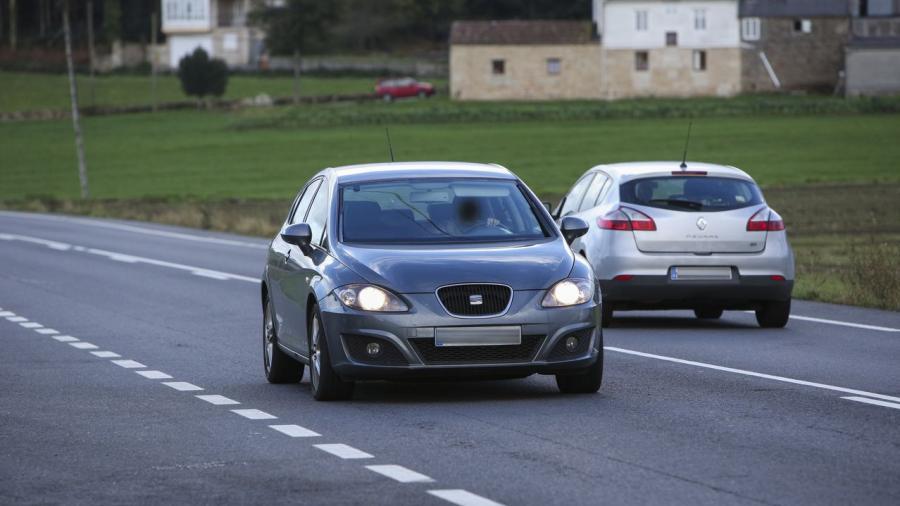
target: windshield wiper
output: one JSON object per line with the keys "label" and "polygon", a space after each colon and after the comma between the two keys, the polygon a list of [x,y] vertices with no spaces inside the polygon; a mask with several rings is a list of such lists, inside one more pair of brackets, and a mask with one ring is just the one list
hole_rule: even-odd
{"label": "windshield wiper", "polygon": [[688,208],[688,209],[699,210],[703,208],[704,204],[697,202],[685,200],[675,199],[653,199],[648,202],[652,204],[657,203],[661,203],[672,206]]}

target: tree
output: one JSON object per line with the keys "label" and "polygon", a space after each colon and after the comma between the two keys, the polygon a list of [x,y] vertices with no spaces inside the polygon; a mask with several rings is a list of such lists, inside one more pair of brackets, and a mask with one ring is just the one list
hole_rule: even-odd
{"label": "tree", "polygon": [[198,102],[209,96],[221,97],[225,92],[228,80],[228,70],[224,60],[211,58],[203,48],[197,47],[192,54],[184,56],[179,62],[178,74],[183,91],[188,95],[198,97]]}

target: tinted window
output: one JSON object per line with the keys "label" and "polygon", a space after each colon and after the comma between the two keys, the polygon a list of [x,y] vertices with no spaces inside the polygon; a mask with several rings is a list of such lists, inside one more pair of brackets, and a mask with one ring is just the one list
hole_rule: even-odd
{"label": "tinted window", "polygon": [[578,181],[567,196],[562,208],[558,214],[562,217],[577,211],[583,198],[585,191],[590,184],[595,174],[588,174]]}
{"label": "tinted window", "polygon": [[622,202],[666,209],[686,211],[723,211],[758,205],[763,202],[759,188],[752,182],[730,178],[695,176],[675,176],[673,177],[660,177],[632,180],[621,185],[620,196]]}
{"label": "tinted window", "polygon": [[292,218],[289,223],[293,224],[302,223],[305,218],[310,202],[315,194],[318,187],[321,183],[321,178],[308,184],[294,209]]}
{"label": "tinted window", "polygon": [[579,208],[579,211],[587,210],[595,206],[600,193],[608,179],[608,177],[603,174],[598,173],[591,184],[586,193]]}
{"label": "tinted window", "polygon": [[531,202],[514,181],[498,181],[474,179],[437,180],[433,179],[412,179],[399,181],[362,183],[342,187],[341,222],[343,241],[357,243],[403,243],[407,244],[485,242],[530,240],[549,237],[550,233],[543,226]]}
{"label": "tinted window", "polygon": [[327,187],[323,187],[318,190],[311,205],[305,222],[310,226],[312,234],[312,240],[314,244],[320,244],[328,214],[328,210]]}

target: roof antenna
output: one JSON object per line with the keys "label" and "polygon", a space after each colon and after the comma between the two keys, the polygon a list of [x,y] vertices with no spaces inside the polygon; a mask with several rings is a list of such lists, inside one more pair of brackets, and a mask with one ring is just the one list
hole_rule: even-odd
{"label": "roof antenna", "polygon": [[395,159],[390,136],[389,129],[386,127],[385,129],[387,141],[388,144],[391,161],[392,162],[396,161],[395,160]]}
{"label": "roof antenna", "polygon": [[686,170],[688,167],[686,162],[687,158],[688,149],[691,136],[692,125],[693,121],[691,120],[689,124],[689,127],[685,144],[683,156],[683,160],[680,166],[681,170]]}

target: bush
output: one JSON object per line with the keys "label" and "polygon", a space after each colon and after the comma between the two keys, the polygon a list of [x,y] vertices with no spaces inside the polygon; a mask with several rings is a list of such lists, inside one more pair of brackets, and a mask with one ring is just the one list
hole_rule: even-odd
{"label": "bush", "polygon": [[194,96],[201,100],[207,96],[221,97],[225,92],[228,80],[228,70],[224,60],[211,58],[205,50],[199,47],[192,54],[184,56],[179,62],[178,76],[183,90],[188,96]]}

